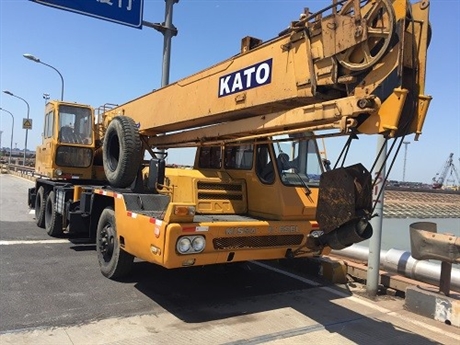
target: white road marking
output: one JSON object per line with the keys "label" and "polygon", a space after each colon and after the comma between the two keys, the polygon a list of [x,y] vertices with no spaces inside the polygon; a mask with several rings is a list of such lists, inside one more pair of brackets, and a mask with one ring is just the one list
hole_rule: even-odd
{"label": "white road marking", "polygon": [[269,266],[260,262],[252,261],[251,262],[251,263],[272,271],[288,276],[292,278],[303,282],[310,285],[318,287],[322,285],[321,284],[312,280],[304,278],[294,274]]}
{"label": "white road marking", "polygon": [[0,241],[0,245],[9,245],[28,244],[58,244],[69,243],[70,241],[66,239],[53,239],[49,240],[6,240]]}

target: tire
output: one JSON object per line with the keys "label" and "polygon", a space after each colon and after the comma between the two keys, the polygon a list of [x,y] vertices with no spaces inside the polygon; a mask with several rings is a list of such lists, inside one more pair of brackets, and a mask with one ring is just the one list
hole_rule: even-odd
{"label": "tire", "polygon": [[35,204],[35,214],[36,222],[37,226],[41,228],[45,228],[45,210],[47,195],[43,186],[40,186],[38,190],[36,195]]}
{"label": "tire", "polygon": [[112,186],[122,188],[129,187],[136,177],[141,164],[143,151],[139,133],[134,120],[126,116],[116,116],[110,123],[104,136],[103,149],[103,165],[106,177],[108,181]]}
{"label": "tire", "polygon": [[134,256],[126,252],[120,247],[116,229],[114,210],[111,208],[106,208],[102,212],[98,223],[96,237],[96,249],[101,272],[104,276],[110,279],[119,279],[129,274],[131,270],[134,259]]}
{"label": "tire", "polygon": [[44,215],[45,221],[45,228],[48,234],[53,237],[58,237],[62,236],[63,232],[62,215],[58,214],[55,209],[55,192],[51,191],[48,195],[46,202]]}

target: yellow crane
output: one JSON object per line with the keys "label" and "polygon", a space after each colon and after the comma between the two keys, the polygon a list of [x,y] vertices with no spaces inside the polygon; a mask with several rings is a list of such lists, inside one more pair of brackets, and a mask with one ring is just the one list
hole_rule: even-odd
{"label": "yellow crane", "polygon": [[[315,256],[359,242],[372,236],[372,229],[368,221],[373,216],[371,174],[360,164],[326,170],[316,140],[345,135],[350,139],[362,134],[382,134],[388,139],[421,134],[431,97],[424,94],[427,50],[431,34],[429,23],[429,1],[423,1],[412,4],[406,0],[335,1],[323,10],[313,13],[308,10],[274,38],[265,42],[251,37],[243,38],[240,53],[209,68],[119,106],[107,104],[95,111],[89,106],[51,100],[46,107],[43,143],[37,149],[36,171],[43,176],[29,192],[29,205],[35,208],[37,223],[52,236],[80,232],[95,239],[101,272],[109,278],[118,278],[128,273],[134,257],[170,268],[254,260]],[[192,169],[166,167],[165,160],[169,149],[196,146],[195,162]]]}

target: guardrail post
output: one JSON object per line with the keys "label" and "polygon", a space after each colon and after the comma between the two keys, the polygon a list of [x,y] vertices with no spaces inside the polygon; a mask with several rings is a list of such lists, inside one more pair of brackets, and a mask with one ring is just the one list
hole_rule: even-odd
{"label": "guardrail post", "polygon": [[437,227],[436,223],[428,222],[418,222],[410,225],[411,254],[414,259],[421,260],[441,260],[441,272],[439,282],[439,292],[444,294],[446,296],[450,296],[451,279],[452,271],[452,263],[460,263],[460,237],[457,237],[450,233],[445,233],[443,234],[437,233]]}
{"label": "guardrail post", "polygon": [[439,291],[445,295],[446,296],[450,296],[451,275],[452,267],[452,263],[451,263],[443,261],[441,263],[441,271],[439,287]]}

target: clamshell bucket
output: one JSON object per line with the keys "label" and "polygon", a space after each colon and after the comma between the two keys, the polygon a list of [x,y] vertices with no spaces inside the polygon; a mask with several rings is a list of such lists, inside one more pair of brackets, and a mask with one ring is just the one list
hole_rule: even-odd
{"label": "clamshell bucket", "polygon": [[367,239],[372,236],[372,227],[368,222],[372,209],[372,186],[371,175],[362,164],[357,164],[352,166],[336,169],[323,173],[320,180],[319,197],[316,218],[320,229],[324,234],[318,238],[318,244],[330,246],[333,249],[342,249],[351,245]]}

